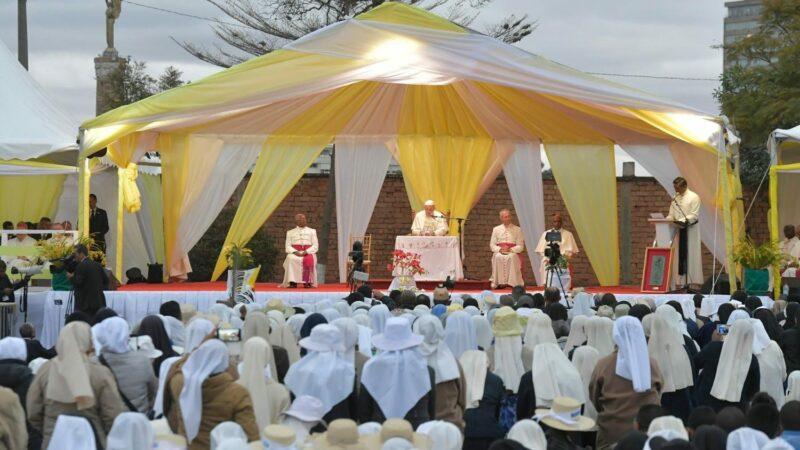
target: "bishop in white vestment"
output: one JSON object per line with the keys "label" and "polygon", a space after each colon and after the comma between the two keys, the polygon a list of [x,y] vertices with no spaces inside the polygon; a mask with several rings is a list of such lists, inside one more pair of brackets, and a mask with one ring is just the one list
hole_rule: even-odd
{"label": "bishop in white vestment", "polygon": [[520,227],[511,223],[511,215],[509,210],[505,209],[500,211],[500,219],[502,224],[493,228],[490,243],[490,248],[493,253],[492,260],[492,275],[490,280],[492,289],[504,286],[524,286],[522,275],[522,259],[521,254],[524,249],[524,242],[523,233]]}
{"label": "bishop in white vestment", "polygon": [[[675,222],[678,227],[675,231],[675,237],[673,241],[673,262],[671,270],[671,281],[670,285],[672,289],[685,285],[700,285],[704,282],[703,277],[700,229],[698,223],[701,205],[700,197],[688,188],[685,178],[679,177],[672,182],[677,194],[671,203],[667,219]],[[685,275],[678,274],[680,270],[679,263],[681,256],[681,248],[686,252],[686,262]],[[682,236],[686,236],[685,243],[682,243]],[[680,228],[685,229],[683,233]]]}
{"label": "bishop in white vestment", "polygon": [[413,236],[444,236],[448,234],[449,230],[447,220],[443,214],[435,209],[435,203],[431,200],[427,200],[424,205],[424,210],[417,213],[412,224],[411,231]]}
{"label": "bishop in white vestment", "polygon": [[[546,237],[547,233],[556,231],[560,233],[562,239],[558,243],[562,256],[568,260],[574,255],[580,252],[573,235],[570,231],[563,229],[563,220],[560,214],[557,213],[552,216],[552,228],[547,230],[542,234],[535,250],[535,253],[539,254],[542,259],[541,269],[541,279],[546,284],[546,269],[549,258],[545,256],[545,249],[548,248]],[[564,289],[571,290],[571,282],[569,286],[564,284]],[[560,287],[557,281],[551,285]]]}
{"label": "bishop in white vestment", "polygon": [[318,243],[316,231],[314,229],[307,227],[306,217],[302,214],[297,214],[296,219],[297,227],[288,231],[286,237],[285,250],[287,255],[283,265],[285,272],[284,280],[280,287],[296,287],[300,282],[307,288],[317,286],[316,259],[316,254],[318,250]]}
{"label": "bishop in white vestment", "polygon": [[779,245],[781,251],[784,257],[787,262],[800,258],[800,240],[796,234],[796,228],[792,225],[786,225],[784,228],[785,239],[780,242]]}

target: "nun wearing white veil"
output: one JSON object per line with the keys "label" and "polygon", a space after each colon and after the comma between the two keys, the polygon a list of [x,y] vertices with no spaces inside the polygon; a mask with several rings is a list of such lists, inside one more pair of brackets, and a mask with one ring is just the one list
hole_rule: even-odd
{"label": "nun wearing white veil", "polygon": [[578,347],[586,345],[588,339],[586,329],[589,318],[588,316],[580,315],[573,318],[570,325],[570,331],[563,349],[565,354],[572,358],[572,354]]}
{"label": "nun wearing white veil", "polygon": [[594,316],[589,318],[585,326],[587,337],[587,345],[594,347],[600,353],[601,357],[607,356],[613,352],[614,348],[614,341],[612,335],[612,331],[615,323],[607,317]]}
{"label": "nun wearing white veil", "polygon": [[583,381],[578,371],[556,343],[540,343],[534,348],[532,370],[525,373],[521,378],[517,406],[517,419],[534,417],[536,409],[549,408],[554,398],[560,396],[569,397],[577,400],[581,403],[585,403],[587,399]]}
{"label": "nun wearing white veil", "polygon": [[525,373],[521,357],[522,347],[522,341],[521,337],[522,331],[518,316],[511,307],[504,306],[496,310],[492,324],[492,330],[496,340],[492,348],[493,364],[493,372],[501,378],[506,389],[517,394],[521,377]]}
{"label": "nun wearing white veil", "polygon": [[686,422],[691,410],[690,387],[694,386],[694,374],[691,361],[678,322],[682,320],[679,314],[672,306],[665,304],[657,308],[654,314],[648,315],[653,317],[652,321],[650,338],[648,342],[649,355],[658,362],[663,378],[663,386],[661,404],[670,414]]}
{"label": "nun wearing white veil", "polygon": [[754,328],[753,353],[756,357],[759,365],[760,381],[760,391],[768,393],[776,402],[778,410],[784,405],[783,385],[787,375],[786,364],[783,353],[779,345],[774,341],[770,339],[762,322],[758,319],[748,319]]}
{"label": "nun wearing white veil", "polygon": [[590,399],[598,411],[597,425],[598,429],[597,442],[598,448],[614,444],[626,433],[633,429],[634,419],[642,405],[650,404],[659,405],[663,382],[661,373],[655,361],[649,356],[642,323],[633,316],[623,316],[613,323],[613,339],[617,349],[607,356],[600,359],[593,373],[589,386]]}
{"label": "nun wearing white veil", "polygon": [[530,371],[532,365],[534,349],[537,345],[544,343],[550,343],[557,344],[557,340],[552,325],[552,319],[546,314],[540,312],[532,314],[528,319],[526,327],[522,352],[522,356],[523,366],[526,371]]}
{"label": "nun wearing white veil", "polygon": [[268,425],[278,423],[278,419],[283,412],[288,409],[291,403],[289,390],[277,381],[276,365],[272,348],[266,339],[257,336],[249,339],[244,343],[242,354],[242,361],[239,365],[240,378],[236,381],[249,391],[258,428],[262,430]]}
{"label": "nun wearing white veil", "polygon": [[505,431],[499,422],[499,411],[505,392],[502,380],[496,375],[489,371],[489,359],[485,352],[480,350],[470,350],[463,353],[459,361],[463,369],[466,385],[466,411],[464,412],[465,432],[464,450],[482,450],[488,448],[493,441],[504,436]]}

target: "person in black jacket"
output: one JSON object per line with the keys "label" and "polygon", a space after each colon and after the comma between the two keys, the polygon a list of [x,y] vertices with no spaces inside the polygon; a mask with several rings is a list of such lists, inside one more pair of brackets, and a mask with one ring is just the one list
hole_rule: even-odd
{"label": "person in black jacket", "polygon": [[7,274],[7,266],[4,261],[0,260],[0,302],[14,302],[15,298],[14,291],[15,291],[26,285],[30,278],[26,276],[21,280],[14,282],[11,281]]}
{"label": "person in black jacket", "polygon": [[73,273],[68,272],[67,276],[71,280],[74,287],[75,301],[75,309],[86,313],[92,316],[100,309],[106,306],[105,298],[103,290],[104,286],[108,284],[108,277],[102,266],[98,263],[88,258],[88,250],[84,244],[79,244],[75,246],[73,256],[78,263]]}
{"label": "person in black jacket", "polygon": [[33,360],[38,358],[51,359],[56,356],[55,348],[45,349],[38,339],[36,339],[34,326],[31,324],[26,322],[21,325],[19,329],[20,336],[24,339],[27,352],[27,357],[25,361],[26,365]]}
{"label": "person in black jacket", "polygon": [[[26,345],[23,339],[15,337],[7,337],[0,340],[0,386],[10,389],[19,397],[21,405],[27,410],[26,405],[26,398],[28,390],[33,380],[34,375],[26,363],[27,355]],[[28,448],[37,449],[41,446],[41,434],[28,424],[27,428],[29,436]]]}
{"label": "person in black jacket", "polygon": [[783,331],[778,339],[778,343],[783,353],[786,364],[786,372],[790,373],[796,370],[800,370],[800,328],[798,320],[800,317],[800,308],[792,308],[791,310],[787,307],[786,314],[793,313],[791,317],[787,315],[787,324],[790,318],[796,325]]}
{"label": "person in black jacket", "polygon": [[105,252],[106,246],[105,236],[109,230],[109,225],[106,211],[97,207],[97,198],[94,194],[90,194],[89,199],[90,213],[89,228],[89,232],[99,249]]}

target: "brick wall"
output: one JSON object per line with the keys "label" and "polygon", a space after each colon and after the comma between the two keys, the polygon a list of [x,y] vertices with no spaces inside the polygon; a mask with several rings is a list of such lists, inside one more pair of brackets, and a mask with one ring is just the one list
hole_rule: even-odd
{"label": "brick wall", "polygon": [[[401,175],[389,175],[385,180],[367,231],[372,235],[372,266],[371,277],[381,279],[390,277],[386,267],[395,237],[409,232],[412,214]],[[492,228],[499,223],[497,214],[500,209],[507,208],[513,210],[513,205],[505,179],[501,176],[493,184],[470,213],[465,229],[465,262],[468,277],[487,280],[491,272],[490,254],[488,243]],[[667,214],[670,197],[652,177],[627,177],[618,179],[618,192],[624,183],[630,183],[631,237],[631,277],[634,285],[640,282],[644,257],[644,249],[651,244],[655,232],[646,219],[652,211]],[[308,175],[303,177],[264,225],[265,229],[276,241],[282,249],[286,230],[294,226],[294,214],[302,212],[306,214],[310,225],[319,231],[328,184],[328,175]],[[544,179],[545,223],[549,224],[550,216],[557,212],[562,214],[566,229],[575,230],[554,180]],[[576,237],[581,252],[572,262],[576,285],[592,286],[599,284],[576,232]],[[757,240],[765,239],[768,235],[766,224],[766,197],[760,195],[747,222],[750,231]],[[329,237],[327,282],[338,282],[335,211]],[[709,251],[703,248],[704,275],[711,275],[712,259]],[[228,207],[236,207],[246,180],[232,198]],[[275,282],[282,280],[282,261],[276,261]],[[530,283],[534,280],[529,266],[523,269],[524,278]],[[753,195],[745,194],[747,206]]]}

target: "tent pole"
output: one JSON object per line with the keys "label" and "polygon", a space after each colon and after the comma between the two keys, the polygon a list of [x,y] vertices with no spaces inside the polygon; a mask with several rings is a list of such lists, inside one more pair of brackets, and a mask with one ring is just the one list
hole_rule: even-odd
{"label": "tent pole", "polygon": [[88,198],[89,194],[88,190],[89,184],[89,180],[91,175],[89,169],[89,159],[85,157],[84,153],[85,149],[85,132],[82,128],[79,132],[79,147],[78,170],[78,221],[77,228],[79,232],[79,236],[84,237],[89,235],[89,211]]}
{"label": "tent pole", "polygon": [[[777,178],[778,172],[778,166],[772,164],[769,170],[769,203],[770,207],[769,212],[769,222],[770,236],[772,241],[777,242],[779,239],[779,230],[778,191],[778,182]],[[773,274],[776,300],[781,291],[781,274],[779,270],[775,270]]]}
{"label": "tent pole", "polygon": [[122,279],[123,259],[124,235],[124,185],[123,169],[117,168],[118,187],[117,206],[116,242],[115,253],[115,275],[118,279]]}

